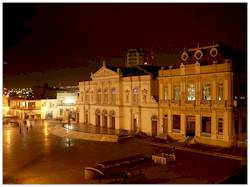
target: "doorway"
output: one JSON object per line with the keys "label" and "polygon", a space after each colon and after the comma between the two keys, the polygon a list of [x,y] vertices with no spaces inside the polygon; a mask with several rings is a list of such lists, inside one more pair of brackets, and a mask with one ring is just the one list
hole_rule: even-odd
{"label": "doorway", "polygon": [[152,138],[153,137],[157,136],[157,116],[152,116],[151,121],[152,134]]}
{"label": "doorway", "polygon": [[163,133],[166,134],[167,134],[168,130],[168,116],[166,115],[164,115],[163,120]]}
{"label": "doorway", "polygon": [[195,116],[187,116],[186,119],[186,136],[189,136],[194,137],[195,135]]}

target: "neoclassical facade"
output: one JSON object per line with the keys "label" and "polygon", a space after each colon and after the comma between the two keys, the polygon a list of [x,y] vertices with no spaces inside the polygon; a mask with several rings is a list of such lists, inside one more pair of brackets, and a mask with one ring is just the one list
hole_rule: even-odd
{"label": "neoclassical facade", "polygon": [[77,103],[77,109],[79,112],[79,119],[80,123],[85,123],[107,128],[116,129],[123,129],[134,132],[143,132],[151,136],[155,136],[159,134],[159,126],[158,119],[159,111],[157,99],[158,99],[158,81],[156,78],[160,67],[152,66],[138,66],[127,68],[119,68],[109,67],[104,64],[98,71],[91,75],[91,80],[87,81],[79,82],[79,95]]}
{"label": "neoclassical facade", "polygon": [[225,58],[216,45],[202,48],[197,48],[184,51],[178,64],[170,69],[160,70],[159,73],[159,96],[160,100],[159,104],[160,112],[160,123],[161,125],[160,132],[169,136],[175,139],[183,139],[187,136],[193,136],[197,142],[205,144],[224,146],[228,147],[237,144],[238,138],[240,134],[246,132],[246,129],[242,132],[242,126],[246,125],[246,111],[240,113],[241,117],[238,119],[234,118],[237,113],[237,100],[235,100],[236,93],[235,92],[235,84],[241,84],[234,81],[236,72],[233,69],[233,60]]}

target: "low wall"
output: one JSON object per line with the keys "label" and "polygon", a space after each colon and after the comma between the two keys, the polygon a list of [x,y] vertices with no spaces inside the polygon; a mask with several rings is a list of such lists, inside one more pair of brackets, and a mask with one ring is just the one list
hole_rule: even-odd
{"label": "low wall", "polygon": [[55,126],[57,127],[49,128],[49,132],[57,136],[70,138],[75,139],[80,139],[94,141],[112,142],[118,142],[118,136],[116,135],[103,134],[99,134],[87,133],[78,131],[70,130],[64,128],[60,126]]}

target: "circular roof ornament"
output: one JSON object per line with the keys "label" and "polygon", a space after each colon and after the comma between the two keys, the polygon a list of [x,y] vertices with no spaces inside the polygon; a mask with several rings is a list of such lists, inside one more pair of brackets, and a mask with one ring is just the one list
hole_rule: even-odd
{"label": "circular roof ornament", "polygon": [[216,57],[218,53],[218,50],[217,49],[213,47],[212,49],[211,47],[210,54],[212,57]]}
{"label": "circular roof ornament", "polygon": [[194,54],[194,57],[198,60],[200,60],[202,58],[203,54],[203,52],[199,49],[197,49]]}
{"label": "circular roof ornament", "polygon": [[181,58],[183,61],[187,61],[188,57],[188,53],[184,51],[181,56]]}

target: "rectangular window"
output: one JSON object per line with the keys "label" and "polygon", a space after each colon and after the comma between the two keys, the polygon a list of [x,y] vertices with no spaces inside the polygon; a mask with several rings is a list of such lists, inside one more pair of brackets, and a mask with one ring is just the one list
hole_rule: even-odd
{"label": "rectangular window", "polygon": [[205,133],[202,135],[207,135],[211,134],[211,117],[202,117],[202,133]]}
{"label": "rectangular window", "polygon": [[164,87],[163,90],[163,100],[166,101],[167,101],[168,97],[168,87]]}
{"label": "rectangular window", "polygon": [[217,89],[217,99],[218,101],[222,101],[223,99],[223,84],[218,84]]}
{"label": "rectangular window", "polygon": [[180,130],[180,115],[173,115],[173,129]]}
{"label": "rectangular window", "polygon": [[175,85],[173,88],[174,94],[174,99],[175,101],[179,101],[180,99],[180,86],[179,85]]}
{"label": "rectangular window", "polygon": [[194,101],[195,99],[195,85],[193,84],[189,84],[187,90],[187,100],[190,101]]}
{"label": "rectangular window", "polygon": [[209,84],[204,84],[202,88],[202,100],[205,101],[211,100],[211,85]]}
{"label": "rectangular window", "polygon": [[217,134],[222,135],[223,133],[223,118],[219,118],[218,121]]}

